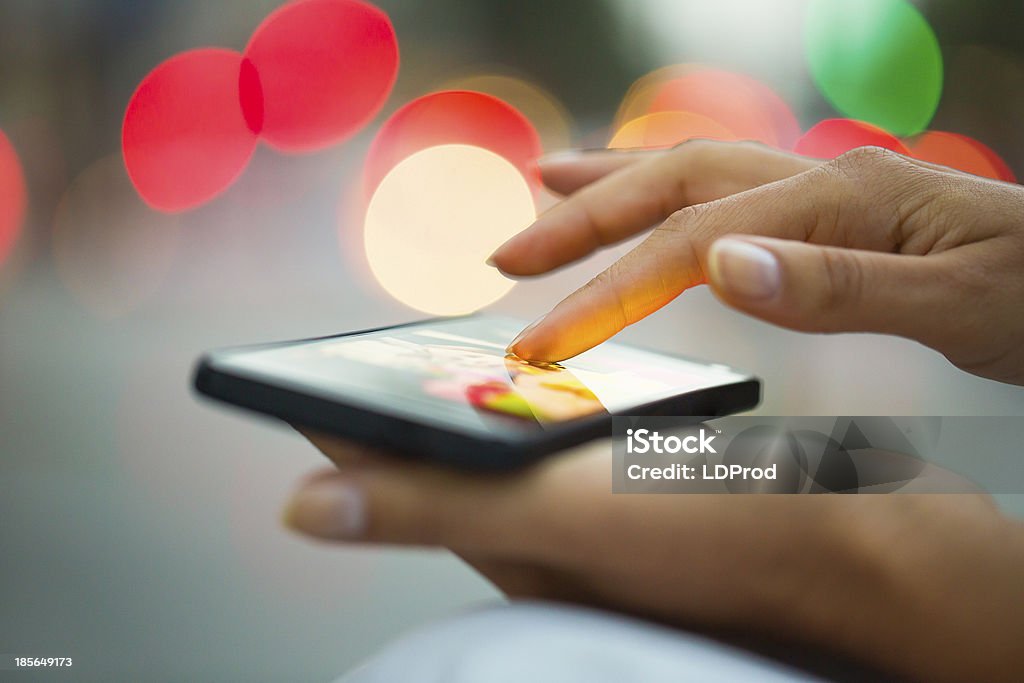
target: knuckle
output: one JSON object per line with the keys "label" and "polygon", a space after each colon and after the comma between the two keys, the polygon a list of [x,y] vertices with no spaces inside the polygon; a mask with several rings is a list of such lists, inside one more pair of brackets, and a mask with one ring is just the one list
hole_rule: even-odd
{"label": "knuckle", "polygon": [[672,163],[678,168],[687,168],[698,172],[704,169],[714,168],[722,159],[733,151],[739,149],[754,149],[745,142],[727,141],[703,138],[692,138],[675,145],[672,149],[671,154],[673,159]]}
{"label": "knuckle", "polygon": [[[931,197],[930,193],[921,192],[921,168],[899,153],[880,147],[861,147],[852,150],[819,167],[820,178],[826,179],[832,186],[829,196],[835,205],[831,210],[821,214],[831,219],[823,222],[830,227],[831,238],[847,246],[855,245],[874,250],[898,250],[905,240],[909,219],[916,212],[912,209]],[[873,226],[871,230],[862,230],[864,225]]]}
{"label": "knuckle", "polygon": [[[713,238],[705,220],[680,217],[678,223],[665,224],[652,232],[645,244],[646,249],[662,256],[656,267],[661,274],[657,296],[660,301],[673,298],[681,292],[678,278],[685,282],[704,280],[706,271],[703,256]],[[700,215],[708,210],[702,205],[684,210],[689,216]],[[669,277],[670,272],[676,277]]]}
{"label": "knuckle", "polygon": [[621,329],[632,322],[629,312],[620,291],[622,280],[630,276],[620,261],[616,262],[590,280],[584,288],[590,292],[600,292],[601,296],[610,298],[615,305],[611,310],[617,317],[614,324],[616,328]]}
{"label": "knuckle", "polygon": [[687,157],[694,161],[703,161],[717,156],[728,150],[767,151],[775,151],[772,147],[760,141],[754,140],[722,140],[706,138],[690,138],[674,145],[671,149],[674,154]]}
{"label": "knuckle", "polygon": [[698,222],[703,211],[702,205],[694,205],[684,207],[673,212],[658,229],[658,230],[668,233],[682,233],[687,232]]}
{"label": "knuckle", "polygon": [[722,200],[714,202],[689,206],[677,211],[661,226],[652,233],[649,239],[656,244],[664,243],[666,250],[677,254],[682,262],[700,264],[703,274],[703,263],[699,257],[719,235],[716,230],[715,223],[710,217]]}
{"label": "knuckle", "polygon": [[877,146],[861,146],[853,149],[841,155],[836,159],[859,167],[879,165],[889,163],[894,159],[898,159],[899,155],[891,150]]}
{"label": "knuckle", "polygon": [[855,177],[861,177],[867,172],[873,173],[881,169],[901,167],[908,163],[906,159],[897,152],[879,146],[865,146],[853,149],[837,157],[826,164],[846,175],[851,175]]}
{"label": "knuckle", "polygon": [[584,285],[583,290],[588,291],[613,289],[617,279],[615,272],[619,270],[618,261],[596,275]]}
{"label": "knuckle", "polygon": [[655,232],[660,233],[669,239],[675,239],[682,235],[691,240],[699,239],[707,236],[709,222],[708,218],[722,200],[718,201],[692,205],[681,208],[672,213],[669,217]]}
{"label": "knuckle", "polygon": [[673,153],[681,155],[699,156],[715,149],[723,143],[718,141],[701,138],[690,138],[675,145],[671,148]]}
{"label": "knuckle", "polygon": [[752,201],[753,197],[747,197],[743,199],[736,195],[700,204],[691,205],[675,211],[655,232],[666,239],[677,241],[684,238],[691,244],[700,248],[707,247],[712,242],[726,232],[752,232],[753,218],[756,212],[766,208],[770,202],[770,197],[763,193],[756,196],[756,201]]}

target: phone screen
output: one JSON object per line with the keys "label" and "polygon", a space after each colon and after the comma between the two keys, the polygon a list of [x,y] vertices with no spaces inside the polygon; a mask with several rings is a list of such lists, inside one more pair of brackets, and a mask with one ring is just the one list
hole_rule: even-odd
{"label": "phone screen", "polygon": [[609,342],[561,363],[531,363],[505,354],[506,345],[524,327],[519,321],[483,316],[426,322],[378,331],[243,351],[224,358],[223,367],[307,392],[356,404],[396,416],[404,416],[470,432],[491,433],[497,431],[530,432],[601,413],[621,413],[633,407],[693,391],[743,381],[750,378],[723,365],[699,363]]}

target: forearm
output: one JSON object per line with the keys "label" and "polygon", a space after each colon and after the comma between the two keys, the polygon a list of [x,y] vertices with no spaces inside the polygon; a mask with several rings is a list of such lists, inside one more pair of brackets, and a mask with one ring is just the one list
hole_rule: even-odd
{"label": "forearm", "polygon": [[1024,660],[1024,525],[1001,515],[985,498],[967,495],[859,496],[845,508],[846,519],[836,518],[831,553],[846,560],[818,582],[797,611],[799,635],[818,646],[833,649],[913,679],[945,681],[978,680],[1020,680]]}

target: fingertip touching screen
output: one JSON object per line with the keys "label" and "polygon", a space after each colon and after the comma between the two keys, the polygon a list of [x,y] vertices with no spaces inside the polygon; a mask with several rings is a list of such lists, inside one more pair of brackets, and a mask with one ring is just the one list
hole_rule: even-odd
{"label": "fingertip touching screen", "polygon": [[531,363],[505,353],[506,344],[525,326],[520,321],[483,315],[426,322],[362,333],[236,351],[217,361],[222,370],[398,417],[404,417],[470,433],[520,435],[535,433],[601,414],[620,414],[632,408],[679,395],[752,379],[748,376],[721,364],[707,364],[608,342],[562,363]]}

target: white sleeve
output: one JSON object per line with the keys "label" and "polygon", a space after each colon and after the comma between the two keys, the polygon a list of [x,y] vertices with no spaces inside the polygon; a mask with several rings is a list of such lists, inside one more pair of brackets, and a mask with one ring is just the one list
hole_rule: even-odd
{"label": "white sleeve", "polygon": [[619,615],[570,606],[541,603],[520,602],[478,610],[441,621],[400,639],[336,683],[581,683],[620,683],[627,681],[689,683],[756,681],[766,683],[820,680],[807,673],[716,640]]}

